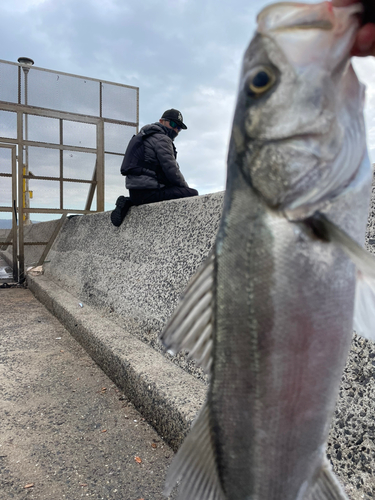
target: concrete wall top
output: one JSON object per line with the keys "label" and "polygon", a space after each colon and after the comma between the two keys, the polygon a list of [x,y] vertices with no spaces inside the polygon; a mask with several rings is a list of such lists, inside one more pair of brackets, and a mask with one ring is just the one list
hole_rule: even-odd
{"label": "concrete wall top", "polygon": [[44,268],[45,275],[77,297],[77,301],[103,308],[106,313],[114,312],[114,319],[119,319],[127,331],[154,345],[156,341],[155,332],[159,332],[176,306],[179,297],[191,277],[210,251],[215,240],[222,210],[223,192],[213,194],[146,205],[131,208],[121,226],[117,228],[112,225],[109,212],[74,217],[66,221],[48,255]]}

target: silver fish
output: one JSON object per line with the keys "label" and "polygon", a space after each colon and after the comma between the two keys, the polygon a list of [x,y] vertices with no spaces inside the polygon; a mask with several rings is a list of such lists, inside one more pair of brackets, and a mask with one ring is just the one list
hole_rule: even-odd
{"label": "silver fish", "polygon": [[[358,81],[350,62],[349,54],[358,26],[358,6],[334,9],[328,1],[318,4],[279,3],[269,6],[259,14],[257,31],[244,56],[228,158],[227,186],[221,223],[212,253],[189,285],[181,302],[161,336],[164,346],[173,353],[185,349],[211,376],[206,402],[168,472],[165,494],[181,479],[179,500],[335,500],[347,498],[325,457],[326,440],[352,335],[357,265],[363,277],[373,264],[367,262],[362,248],[369,204],[372,173],[366,149],[363,113],[364,88]],[[363,302],[356,309],[356,326],[366,334],[367,316],[373,300],[375,287],[366,281]]]}

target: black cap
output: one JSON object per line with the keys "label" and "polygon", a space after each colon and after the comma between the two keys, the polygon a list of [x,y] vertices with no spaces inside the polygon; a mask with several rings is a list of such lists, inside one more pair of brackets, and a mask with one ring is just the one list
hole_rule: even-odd
{"label": "black cap", "polygon": [[180,127],[183,129],[187,129],[187,127],[183,122],[183,117],[180,111],[177,110],[172,108],[173,109],[168,110],[164,112],[161,118],[163,119],[172,120]]}

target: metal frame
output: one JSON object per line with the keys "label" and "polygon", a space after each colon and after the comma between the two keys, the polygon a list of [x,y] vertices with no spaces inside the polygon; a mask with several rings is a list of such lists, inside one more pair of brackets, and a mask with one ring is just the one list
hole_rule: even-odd
{"label": "metal frame", "polygon": [[[138,131],[139,115],[139,88],[116,83],[33,67],[30,71],[37,70],[87,80],[99,82],[99,116],[88,115],[37,107],[21,103],[22,97],[22,65],[6,61],[0,59],[0,63],[18,66],[18,102],[10,102],[0,101],[0,111],[17,112],[17,138],[0,137],[0,148],[10,148],[12,152],[12,174],[0,174],[0,177],[12,177],[12,207],[0,206],[0,212],[12,212],[12,230],[6,241],[0,241],[0,246],[12,244],[13,248],[13,260],[14,280],[21,282],[25,280],[24,263],[25,265],[24,246],[28,244],[39,245],[47,245],[38,265],[43,262],[68,213],[77,214],[83,214],[104,211],[105,193],[105,153],[121,155],[112,151],[105,151],[104,134],[104,123],[110,123],[133,127]],[[123,121],[109,118],[103,118],[102,101],[103,84],[115,85],[136,90],[136,122]],[[59,209],[39,208],[27,208],[23,198],[25,190],[23,184],[31,179],[54,181],[59,183]],[[49,242],[35,242],[29,243],[24,241],[24,214],[39,213],[58,214],[62,215],[57,227]],[[27,153],[30,146],[41,148],[55,149],[59,150],[59,176],[46,176],[30,175],[28,169]],[[91,180],[64,177],[63,158],[63,151],[70,151],[90,153],[96,154],[96,160]],[[30,115],[59,119],[59,143],[51,143],[30,141],[24,127]],[[92,124],[96,126],[96,148],[65,145],[63,139],[63,120]],[[86,200],[85,209],[79,210],[64,207],[63,196],[63,190],[64,182],[83,183],[90,184],[89,192]],[[96,211],[91,208],[96,189]],[[26,155],[25,172],[24,171],[24,150]],[[17,229],[17,211],[18,213],[18,232]]]}
{"label": "metal frame", "polygon": [[[0,173],[0,177],[12,177],[12,207],[5,210],[12,213],[12,230],[9,232],[8,237],[5,242],[0,242],[0,244],[5,243],[7,248],[8,245],[12,245],[12,254],[13,262],[17,263],[17,217],[16,213],[17,205],[17,162],[16,145],[6,144],[0,143],[0,148],[5,148],[11,150],[11,154],[12,174],[4,174]],[[13,277],[15,281],[18,281],[18,266],[13,264]]]}

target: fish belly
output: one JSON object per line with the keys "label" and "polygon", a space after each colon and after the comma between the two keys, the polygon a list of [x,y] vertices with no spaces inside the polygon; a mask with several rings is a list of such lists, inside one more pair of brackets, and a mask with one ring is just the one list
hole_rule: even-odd
{"label": "fish belly", "polygon": [[351,341],[355,278],[355,267],[342,252],[331,244],[318,241],[279,214],[268,209],[248,187],[242,187],[227,203],[217,241],[214,357],[208,401],[219,473],[225,494],[232,500],[293,500],[301,498],[323,460],[326,441],[342,374]]}

